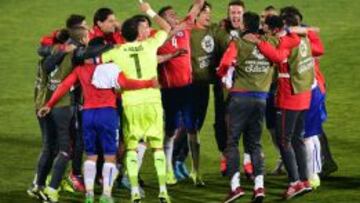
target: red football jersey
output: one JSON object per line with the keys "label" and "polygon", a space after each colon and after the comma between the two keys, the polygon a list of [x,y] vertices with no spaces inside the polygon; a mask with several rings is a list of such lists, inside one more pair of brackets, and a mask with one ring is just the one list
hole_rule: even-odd
{"label": "red football jersey", "polygon": [[[290,56],[292,49],[298,47],[300,43],[300,38],[295,34],[291,34],[280,37],[280,42],[277,48],[273,47],[270,43],[263,41],[258,44],[258,47],[261,53],[271,61],[278,64],[278,71],[279,75],[283,74],[287,75],[291,72],[289,70],[288,57]],[[278,77],[278,89],[276,95],[275,101],[275,105],[279,108],[291,110],[305,110],[309,108],[310,104],[311,96],[311,90],[299,94],[295,94],[289,77]]]}
{"label": "red football jersey", "polygon": [[[96,67],[96,65],[92,64],[84,64],[84,65],[76,67],[61,83],[53,94],[51,98],[47,103],[46,106],[53,107],[59,99],[69,91],[72,86],[78,82],[80,82],[83,95],[84,99],[84,103],[83,108],[86,109],[98,108],[109,107],[116,107],[116,99],[117,95],[113,89],[98,89],[91,84],[92,77]],[[138,89],[143,88],[152,87],[153,85],[151,80],[146,80],[142,81],[127,79],[123,73],[119,74],[118,82],[123,89]]]}

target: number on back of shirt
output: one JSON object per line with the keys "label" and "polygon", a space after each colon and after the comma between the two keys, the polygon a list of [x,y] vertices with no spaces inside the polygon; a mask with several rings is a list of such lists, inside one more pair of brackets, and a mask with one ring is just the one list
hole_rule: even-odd
{"label": "number on back of shirt", "polygon": [[136,70],[137,78],[141,78],[142,77],[141,68],[141,67],[138,54],[131,54],[130,57],[134,59],[135,66]]}

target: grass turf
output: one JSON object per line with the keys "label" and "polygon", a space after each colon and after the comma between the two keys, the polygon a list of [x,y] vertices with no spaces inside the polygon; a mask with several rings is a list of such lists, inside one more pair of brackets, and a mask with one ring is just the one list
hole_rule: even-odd
{"label": "grass turf", "polygon": [[[39,0],[27,1],[14,0],[10,1],[0,0],[0,9],[0,65],[0,152],[1,156],[0,175],[0,202],[38,202],[27,197],[25,191],[33,177],[35,165],[41,146],[41,139],[37,123],[35,118],[32,98],[33,94],[33,84],[37,59],[36,50],[40,36],[50,32],[56,28],[62,27],[67,16],[72,13],[85,14],[90,25],[93,13],[99,7],[107,6],[114,9],[118,17],[122,20],[131,15],[137,13],[136,0],[102,1],[98,0],[88,1],[82,0],[72,1],[68,0],[56,1]],[[321,36],[326,48],[326,53],[321,62],[321,67],[327,79],[328,90],[327,103],[329,118],[325,126],[330,142],[333,153],[339,165],[339,171],[330,178],[323,181],[320,189],[308,195],[290,202],[360,202],[360,188],[359,129],[360,113],[359,106],[360,70],[357,66],[360,62],[358,55],[360,46],[360,25],[357,21],[359,16],[360,4],[354,0],[338,0],[334,1],[316,0],[294,0],[290,2],[285,0],[259,1],[246,0],[248,10],[259,11],[270,3],[278,8],[290,4],[299,7],[304,15],[306,23],[321,27]],[[174,202],[194,203],[199,202],[221,202],[228,190],[228,183],[227,179],[220,177],[218,170],[218,155],[212,128],[213,118],[213,107],[211,100],[206,121],[201,133],[201,154],[203,176],[207,186],[203,188],[194,188],[190,181],[169,188]],[[142,172],[147,185],[146,190],[147,196],[144,202],[156,202],[157,190],[157,182],[151,156],[147,154]],[[265,202],[279,202],[279,196],[286,184],[286,177],[266,176],[267,197]],[[266,157],[266,167],[268,171],[274,166],[277,156],[271,143],[269,134],[264,131],[263,138],[264,150]],[[151,0],[153,7],[157,10],[163,5],[172,4],[183,16],[190,5],[190,0]],[[211,0],[213,7],[213,21],[216,22],[225,15],[227,1],[219,1]],[[81,194],[64,194],[61,202],[82,202]],[[129,194],[122,189],[114,193],[118,202],[128,202]],[[251,183],[244,180],[243,184],[248,191],[246,196],[238,202],[249,202],[251,197]]]}

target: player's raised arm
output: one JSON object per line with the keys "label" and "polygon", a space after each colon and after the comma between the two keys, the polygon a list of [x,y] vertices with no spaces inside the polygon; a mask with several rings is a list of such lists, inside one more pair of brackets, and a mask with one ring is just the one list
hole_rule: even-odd
{"label": "player's raised arm", "polygon": [[203,7],[205,0],[193,0],[193,5],[187,16],[189,18],[193,20],[197,17],[200,12],[202,7]]}
{"label": "player's raised arm", "polygon": [[149,3],[140,1],[143,3],[140,3],[140,10],[145,13],[150,17],[154,19],[154,20],[160,27],[162,29],[166,32],[169,33],[171,30],[171,26],[161,17],[152,9]]}

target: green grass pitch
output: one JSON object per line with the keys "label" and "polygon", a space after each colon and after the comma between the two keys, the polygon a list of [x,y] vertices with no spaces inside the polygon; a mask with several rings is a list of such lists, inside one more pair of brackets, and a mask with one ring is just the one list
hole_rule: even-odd
{"label": "green grass pitch", "polygon": [[[37,58],[36,51],[40,37],[56,28],[62,27],[67,16],[72,13],[86,14],[89,25],[92,24],[92,15],[97,8],[105,6],[113,8],[120,21],[137,12],[136,0],[64,0],[60,1],[50,0],[38,0],[26,1],[14,0],[8,1],[0,0],[0,157],[0,203],[12,203],[38,202],[29,198],[25,192],[33,177],[35,165],[41,146],[41,140],[33,106],[33,83],[35,74]],[[321,188],[314,192],[291,202],[308,202],[335,203],[360,202],[360,89],[360,60],[359,56],[360,42],[360,26],[359,19],[360,5],[358,0],[288,0],[245,0],[248,10],[259,11],[267,5],[272,4],[278,8],[287,5],[294,5],[300,8],[304,15],[306,23],[321,27],[321,36],[326,48],[326,54],[321,60],[321,67],[326,76],[328,88],[327,103],[329,117],[325,127],[335,157],[339,165],[339,171],[330,178],[322,182]],[[221,177],[218,171],[218,156],[212,127],[213,119],[213,106],[210,100],[206,123],[201,132],[201,163],[204,179],[207,185],[205,188],[194,188],[190,181],[169,188],[174,203],[198,203],[202,202],[213,203],[221,202],[228,192],[228,180]],[[142,173],[147,185],[145,202],[157,202],[157,182],[151,156],[147,154]],[[277,177],[265,176],[267,195],[265,202],[279,202],[279,196],[286,184],[286,176]],[[149,0],[157,11],[162,5],[170,4],[175,7],[183,16],[190,5],[190,0]],[[268,172],[274,165],[277,157],[270,140],[268,133],[264,131],[263,138],[264,150],[266,157],[266,168]],[[213,21],[216,22],[226,14],[227,1],[209,0],[213,5]],[[64,194],[60,202],[83,202],[81,194]],[[115,192],[116,202],[129,202],[129,195],[123,188]],[[250,202],[252,184],[244,180],[242,182],[247,191],[247,195],[237,202]]]}

